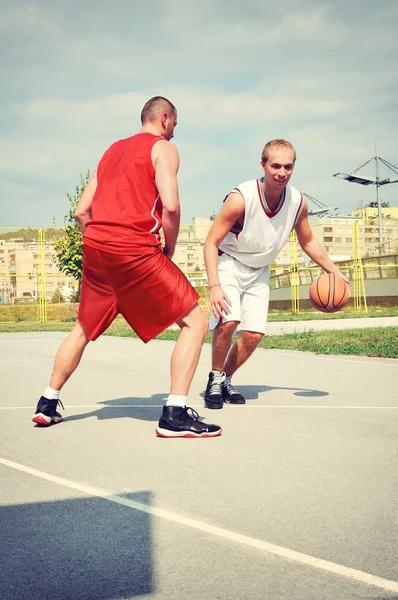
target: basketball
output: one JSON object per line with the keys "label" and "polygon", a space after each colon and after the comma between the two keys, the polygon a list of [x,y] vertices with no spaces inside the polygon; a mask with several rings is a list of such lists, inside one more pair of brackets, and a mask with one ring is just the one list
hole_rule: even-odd
{"label": "basketball", "polygon": [[350,297],[350,292],[349,287],[342,277],[332,274],[325,273],[319,277],[310,285],[310,299],[314,307],[321,311],[330,313],[338,311],[344,307]]}

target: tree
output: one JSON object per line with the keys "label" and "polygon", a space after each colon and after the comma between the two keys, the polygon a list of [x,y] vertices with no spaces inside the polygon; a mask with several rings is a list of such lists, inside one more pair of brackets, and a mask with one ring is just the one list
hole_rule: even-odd
{"label": "tree", "polygon": [[79,282],[79,290],[82,276],[83,256],[82,246],[83,246],[82,234],[74,216],[77,205],[90,178],[90,171],[88,171],[85,176],[80,175],[80,184],[76,186],[74,197],[68,193],[67,196],[70,206],[68,214],[64,218],[65,227],[64,234],[61,238],[54,240],[55,261],[60,270],[67,275],[72,277]]}
{"label": "tree", "polygon": [[59,288],[56,288],[53,294],[51,302],[54,304],[56,304],[64,302],[64,299],[61,293]]}

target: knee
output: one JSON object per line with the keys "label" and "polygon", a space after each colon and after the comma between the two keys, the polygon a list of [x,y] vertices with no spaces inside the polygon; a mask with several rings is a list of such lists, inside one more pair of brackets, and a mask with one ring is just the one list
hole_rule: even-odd
{"label": "knee", "polygon": [[256,347],[260,342],[264,335],[264,334],[257,332],[249,332],[245,331],[243,334],[243,338],[246,345],[253,347]]}
{"label": "knee", "polygon": [[218,337],[221,338],[232,339],[232,337],[236,330],[240,322],[236,321],[230,321],[223,323],[219,322],[215,329],[215,333],[216,332]]}
{"label": "knee", "polygon": [[207,318],[199,306],[195,306],[197,307],[186,317],[177,322],[181,329],[185,327],[189,328],[196,336],[204,340],[208,332],[208,320]]}
{"label": "knee", "polygon": [[83,344],[88,344],[90,340],[89,339],[86,329],[81,325],[79,321],[78,321],[75,326],[71,332],[78,343]]}
{"label": "knee", "polygon": [[209,324],[208,320],[202,311],[201,310],[199,316],[197,326],[198,332],[204,340],[208,334]]}

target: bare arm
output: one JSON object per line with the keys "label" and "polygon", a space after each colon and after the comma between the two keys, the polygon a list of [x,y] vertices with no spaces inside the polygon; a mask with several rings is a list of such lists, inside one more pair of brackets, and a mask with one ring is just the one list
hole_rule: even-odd
{"label": "bare arm", "polygon": [[91,208],[92,202],[97,186],[97,167],[93,173],[92,177],[87,184],[75,211],[75,218],[78,223],[82,233],[84,233],[86,228],[85,225],[88,221],[92,219]]}
{"label": "bare arm", "polygon": [[174,254],[180,223],[180,207],[177,176],[179,165],[179,155],[175,146],[169,142],[163,141],[159,141],[154,146],[152,152],[152,158],[155,170],[155,181],[163,207],[162,214],[162,223],[165,240],[164,254],[171,258]]}
{"label": "bare arm", "polygon": [[333,273],[343,278],[347,283],[348,280],[340,271],[333,261],[329,257],[324,249],[314,235],[308,221],[308,206],[305,206],[296,226],[296,232],[299,244],[306,254],[327,273]]}
{"label": "bare arm", "polygon": [[236,222],[244,216],[245,206],[244,201],[240,193],[233,192],[227,197],[208,234],[204,246],[204,256],[210,291],[210,299],[213,312],[216,317],[222,317],[222,313],[227,313],[227,309],[224,300],[230,305],[230,301],[220,286],[218,275],[218,249],[220,244]]}

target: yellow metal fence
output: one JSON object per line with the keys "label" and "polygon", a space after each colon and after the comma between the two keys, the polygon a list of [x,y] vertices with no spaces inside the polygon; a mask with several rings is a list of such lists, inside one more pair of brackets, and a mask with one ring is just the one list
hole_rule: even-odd
{"label": "yellow metal fence", "polygon": [[[19,319],[18,307],[24,303],[24,319],[45,323],[49,320],[75,320],[78,308],[71,301],[78,287],[78,283],[60,272],[54,260],[54,250],[52,243],[55,238],[63,235],[62,228],[32,228],[15,227],[13,228],[0,228],[0,304],[2,309],[0,313],[0,321],[14,321]],[[354,253],[353,260],[346,263],[339,263],[340,270],[353,282],[353,303],[355,311],[367,311],[365,280],[375,278],[398,277],[398,265],[396,256],[383,264],[378,257],[365,259],[366,265],[359,254],[358,224],[354,221],[353,230]],[[291,261],[288,267],[271,267],[271,289],[291,288],[291,306],[293,312],[300,313],[300,288],[311,283],[322,271],[319,267],[299,264],[297,235],[293,230],[289,240]],[[205,270],[197,270],[184,273],[195,287],[207,287],[207,279]],[[59,306],[65,298],[64,306]]]}

